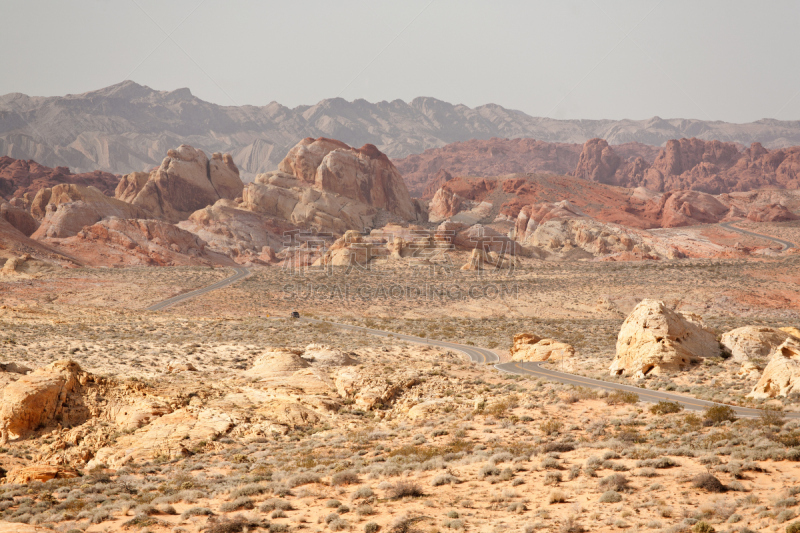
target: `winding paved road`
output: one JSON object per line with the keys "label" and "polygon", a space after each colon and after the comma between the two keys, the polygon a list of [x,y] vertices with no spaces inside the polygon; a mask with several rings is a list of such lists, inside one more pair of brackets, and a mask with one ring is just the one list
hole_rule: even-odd
{"label": "winding paved road", "polygon": [[756,233],[736,227],[737,226],[732,226],[733,222],[729,222],[725,223],[720,223],[720,226],[724,227],[727,229],[744,234],[751,236],[762,238],[776,242],[782,245],[783,249],[781,250],[784,251],[796,247],[794,243],[768,235],[760,234]]}
{"label": "winding paved road", "polygon": [[[610,391],[619,391],[636,392],[641,401],[654,402],[666,400],[682,404],[686,410],[701,411],[710,406],[719,404],[675,393],[649,390],[633,386],[603,381],[541,367],[542,362],[511,362],[501,363],[498,355],[493,350],[446,341],[429,339],[415,336],[324,320],[309,318],[298,319],[307,323],[328,324],[345,330],[364,333],[386,338],[394,338],[414,343],[456,350],[466,355],[471,361],[481,364],[492,364],[498,371],[519,375],[530,375],[566,384]],[[206,287],[170,298],[147,308],[152,311],[162,310],[175,304],[232,284],[249,275],[249,269],[237,266],[233,275]],[[749,418],[761,416],[762,411],[750,408],[731,406],[738,416]],[[800,413],[786,413],[785,418],[796,419],[800,418]]]}
{"label": "winding paved road", "polygon": [[183,301],[191,299],[201,295],[232,284],[240,280],[249,275],[249,269],[242,267],[233,267],[234,274],[222,280],[196,290],[175,296],[150,306],[145,309],[149,311],[157,311],[162,310]]}

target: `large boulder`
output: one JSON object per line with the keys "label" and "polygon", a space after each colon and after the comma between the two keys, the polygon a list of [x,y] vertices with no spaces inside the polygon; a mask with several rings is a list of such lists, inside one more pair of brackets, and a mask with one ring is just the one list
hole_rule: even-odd
{"label": "large boulder", "polygon": [[750,361],[757,364],[765,361],[767,356],[791,336],[788,332],[775,328],[760,326],[744,326],[727,332],[723,334],[720,341],[725,350],[730,353],[734,361],[741,362]]}
{"label": "large boulder", "polygon": [[557,341],[547,338],[542,338],[536,335],[528,333],[514,335],[514,342],[510,352],[513,361],[533,362],[540,361],[560,361],[571,358],[575,355],[575,349],[569,344]]}
{"label": "large boulder", "polygon": [[610,368],[611,375],[627,375],[639,378],[652,374],[657,375],[665,371],[676,371],[685,369],[691,364],[720,354],[720,347],[713,332],[707,329],[697,315],[684,315],[668,308],[664,302],[646,299],[638,304],[624,322],[619,333],[616,348],[616,356]]}
{"label": "large boulder", "polygon": [[90,414],[87,407],[82,403],[81,394],[82,386],[92,380],[92,376],[82,371],[76,362],[69,360],[60,360],[38,369],[29,374],[23,376],[3,389],[0,410],[0,442],[6,442],[9,437],[23,437],[40,427],[44,427],[57,421],[66,424],[80,423],[89,418]]}
{"label": "large boulder", "polygon": [[239,172],[230,154],[213,153],[210,160],[203,151],[187,145],[182,145],[176,149],[170,149],[160,167],[150,172],[146,179],[142,173],[133,173],[123,177],[115,192],[115,197],[141,208],[152,218],[163,219],[173,223],[186,219],[197,210],[213,204],[221,198],[234,200],[241,195],[244,186],[239,176]]}
{"label": "large boulder", "polygon": [[748,396],[754,398],[771,398],[779,396],[786,396],[799,390],[800,382],[800,339],[792,336],[788,338],[772,352],[768,363],[755,387]]}

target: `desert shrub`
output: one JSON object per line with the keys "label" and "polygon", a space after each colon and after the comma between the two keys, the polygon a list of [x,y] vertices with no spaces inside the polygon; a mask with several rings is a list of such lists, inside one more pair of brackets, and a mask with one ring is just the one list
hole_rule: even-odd
{"label": "desert shrub", "polygon": [[663,400],[650,407],[650,412],[657,415],[664,415],[668,414],[677,413],[684,409],[683,405],[677,402],[672,402]]}
{"label": "desert shrub", "polygon": [[275,510],[271,513],[270,518],[274,519],[279,518],[284,518],[288,515],[282,510]]}
{"label": "desert shrub", "polygon": [[320,476],[316,474],[306,472],[295,475],[289,478],[287,482],[290,488],[294,488],[303,485],[313,483],[319,483],[321,480]]}
{"label": "desert shrub", "polygon": [[654,468],[641,468],[638,472],[638,476],[642,477],[646,477],[649,478],[658,476],[658,474]]}
{"label": "desert shrub", "polygon": [[563,491],[555,490],[550,493],[548,497],[548,503],[550,504],[559,503],[563,503],[567,501],[566,495]]}
{"label": "desert shrub", "polygon": [[289,530],[289,525],[280,523],[270,523],[269,526],[269,533],[287,533]]}
{"label": "desert shrub", "polygon": [[561,469],[561,465],[556,458],[547,456],[543,459],[541,463],[541,467],[547,469]]}
{"label": "desert shrub", "polygon": [[622,497],[620,493],[613,490],[610,490],[603,493],[600,498],[598,502],[605,503],[616,503],[621,501]]}
{"label": "desert shrub", "polygon": [[173,506],[169,504],[162,504],[157,507],[157,508],[160,513],[168,515],[175,515],[178,513],[177,512]]}
{"label": "desert shrub", "polygon": [[249,484],[238,488],[231,492],[231,497],[234,499],[244,496],[251,496],[258,495],[262,494],[268,490],[267,486],[259,484]]}
{"label": "desert shrub", "polygon": [[598,484],[601,489],[613,490],[619,492],[625,491],[629,489],[629,482],[625,475],[621,474],[612,474],[601,479]]}
{"label": "desert shrub", "polygon": [[349,528],[349,524],[345,519],[337,518],[329,523],[328,526],[331,531],[340,531],[345,530]]}
{"label": "desert shrub", "polygon": [[722,484],[718,478],[709,473],[702,473],[695,477],[692,481],[693,486],[696,488],[705,490],[709,492],[721,493],[726,491],[726,487]]}
{"label": "desert shrub", "polygon": [[193,516],[213,516],[214,514],[212,510],[208,508],[204,507],[193,507],[188,509],[181,514],[181,519],[186,520]]}
{"label": "desert shrub", "polygon": [[483,479],[489,476],[494,476],[500,474],[500,469],[493,464],[485,464],[479,471],[479,478]]}
{"label": "desert shrub", "polygon": [[357,514],[362,516],[366,516],[374,514],[374,510],[373,509],[370,505],[366,504],[362,504],[356,507],[356,512]]}
{"label": "desert shrub", "polygon": [[704,420],[707,420],[714,424],[718,424],[725,421],[729,421],[734,422],[737,418],[734,409],[726,405],[715,405],[707,408],[704,412]]}
{"label": "desert shrub", "polygon": [[760,417],[760,421],[766,426],[783,426],[786,422],[785,415],[781,412],[776,410],[770,409],[766,409],[761,412]]}
{"label": "desert shrub", "polygon": [[633,392],[616,390],[615,392],[609,393],[605,400],[607,404],[611,405],[622,404],[634,404],[639,401],[639,397],[637,393]]}
{"label": "desert shrub", "polygon": [[576,516],[569,516],[561,525],[558,530],[559,533],[584,533],[585,529],[581,524],[577,522]]}
{"label": "desert shrub", "polygon": [[435,487],[444,485],[449,484],[457,484],[461,483],[461,480],[449,473],[443,473],[445,474],[440,474],[434,477],[431,483]]}
{"label": "desert shrub", "polygon": [[267,500],[263,502],[259,509],[261,512],[266,513],[277,509],[280,510],[291,510],[292,506],[290,502],[286,500],[272,498]]}
{"label": "desert shrub", "polygon": [[554,419],[550,419],[542,423],[539,427],[542,432],[546,435],[550,435],[558,433],[562,429],[563,425],[560,421]]}
{"label": "desert shrub", "polygon": [[788,525],[786,528],[786,533],[800,533],[800,522],[792,522],[794,523]]}
{"label": "desert shrub", "polygon": [[341,502],[335,499],[331,499],[326,502],[325,506],[329,508],[337,508],[342,505]]}
{"label": "desert shrub", "polygon": [[556,485],[562,481],[562,476],[560,472],[547,472],[544,481],[544,485]]}
{"label": "desert shrub", "polygon": [[245,509],[253,509],[254,505],[253,500],[247,497],[241,497],[229,502],[224,502],[220,507],[221,512],[230,512]]}
{"label": "desert shrub", "polygon": [[377,523],[373,522],[367,522],[364,526],[364,533],[376,533],[379,531],[380,527]]}
{"label": "desert shrub", "polygon": [[692,533],[715,533],[715,529],[707,522],[701,520],[693,525],[692,529]]}
{"label": "desert shrub", "polygon": [[785,509],[779,513],[776,517],[776,522],[783,523],[796,517],[796,513],[789,509]]}
{"label": "desert shrub", "polygon": [[570,443],[558,442],[551,442],[553,443],[548,443],[542,446],[541,453],[546,453],[555,452],[562,453],[572,451],[575,449],[574,445]]}
{"label": "desert shrub", "polygon": [[359,499],[364,499],[372,497],[374,494],[372,488],[366,485],[363,485],[354,491],[351,497],[352,500]]}
{"label": "desert shrub", "polygon": [[344,470],[346,471],[339,472],[333,475],[331,479],[331,485],[336,486],[356,484],[360,481],[359,480],[357,473],[351,470]]}
{"label": "desert shrub", "polygon": [[452,519],[456,519],[460,516],[458,512],[453,510],[447,513],[447,517]]}
{"label": "desert shrub", "polygon": [[464,529],[464,525],[463,521],[459,519],[454,519],[456,520],[450,520],[446,521],[442,524],[446,527],[450,529],[455,529],[459,530]]}
{"label": "desert shrub", "polygon": [[424,496],[424,492],[419,485],[411,481],[398,481],[389,489],[388,494],[390,499],[399,499],[408,497],[412,497],[412,498]]}

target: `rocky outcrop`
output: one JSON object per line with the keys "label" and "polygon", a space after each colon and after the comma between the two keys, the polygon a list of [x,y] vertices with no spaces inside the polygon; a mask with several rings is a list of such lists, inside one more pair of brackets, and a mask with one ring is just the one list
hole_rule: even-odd
{"label": "rocky outcrop", "polygon": [[40,164],[35,161],[14,159],[3,155],[0,159],[0,196],[4,196],[16,206],[25,209],[29,209],[30,203],[40,189],[55,187],[60,184],[73,184],[85,187],[93,186],[105,194],[112,194],[119,180],[119,176],[107,172],[97,171],[79,174],[72,174],[66,166],[51,168]]}
{"label": "rocky outcrop", "polygon": [[83,228],[74,236],[62,239],[53,239],[45,240],[55,249],[92,266],[134,266],[138,265],[161,266],[200,265],[231,265],[236,264],[226,256],[207,249],[206,243],[195,234],[168,223],[156,220],[128,219],[109,217],[99,222]]}
{"label": "rocky outcrop", "polygon": [[703,325],[699,317],[695,315],[684,315],[668,308],[664,302],[646,299],[640,302],[624,322],[619,333],[616,348],[616,356],[610,367],[610,375],[624,375],[641,378],[651,374],[658,375],[664,372],[672,372],[686,369],[692,364],[720,354],[720,348],[714,334]]}
{"label": "rocky outcrop", "polygon": [[149,173],[146,179],[143,174],[138,172],[123,176],[115,191],[115,197],[140,208],[152,218],[162,219],[173,223],[186,219],[197,210],[213,204],[220,199],[234,200],[242,194],[243,184],[239,176],[239,172],[230,154],[213,153],[210,160],[204,152],[187,145],[182,145],[176,149],[171,149],[158,168]]}
{"label": "rocky outcrop", "polygon": [[140,208],[107,196],[97,189],[70,184],[57,185],[51,189],[43,189],[38,192],[31,205],[31,213],[42,221],[40,226],[32,236],[33,239],[60,238],[74,236],[85,227],[96,223],[108,217],[129,218],[144,218],[144,213]]}
{"label": "rocky outcrop", "polygon": [[208,250],[228,256],[240,264],[253,263],[271,263],[276,261],[274,250],[279,250],[291,241],[291,233],[297,226],[279,218],[269,216],[246,209],[241,209],[239,205],[229,200],[221,200],[213,205],[197,211],[191,215],[187,221],[180,222],[177,226],[192,233],[205,242]]}
{"label": "rocky outcrop", "polygon": [[800,339],[793,337],[789,337],[773,351],[769,357],[769,361],[760,378],[748,397],[757,398],[772,398],[780,396],[787,396],[792,393],[800,391],[800,352]]}
{"label": "rocky outcrop", "polygon": [[119,438],[113,447],[101,447],[87,465],[88,469],[101,464],[117,469],[132,461],[150,460],[155,457],[175,458],[190,455],[192,450],[205,443],[214,441],[233,427],[233,421],[228,414],[212,409],[186,407],[159,417],[133,433]]}
{"label": "rocky outcrop", "polygon": [[5,442],[10,438],[23,437],[40,427],[44,427],[57,421],[63,424],[73,424],[82,422],[89,418],[90,413],[83,403],[80,392],[85,385],[93,380],[92,376],[82,371],[76,362],[62,359],[42,368],[37,369],[5,387],[2,392],[2,406],[0,406],[0,441]]}
{"label": "rocky outcrop", "polygon": [[367,144],[358,149],[352,148],[342,142],[321,137],[317,139],[308,138],[304,139],[291,149],[279,166],[281,172],[291,175],[319,190],[340,195],[374,208],[384,209],[406,220],[416,220],[417,210],[412,202],[406,186],[400,174],[388,158],[373,145]]}
{"label": "rocky outcrop", "polygon": [[747,213],[747,219],[754,222],[784,222],[796,220],[800,220],[800,216],[796,215],[785,206],[778,204],[767,205],[754,207]]}
{"label": "rocky outcrop", "polygon": [[536,335],[528,333],[514,335],[513,345],[509,352],[513,361],[560,361],[574,357],[575,351],[573,347],[569,344],[560,342],[547,338],[542,338]]}
{"label": "rocky outcrop", "polygon": [[741,362],[751,361],[756,364],[764,364],[768,355],[792,335],[780,329],[762,326],[744,326],[727,332],[722,335],[720,342],[725,351],[729,352],[734,361]]}
{"label": "rocky outcrop", "polygon": [[429,222],[440,222],[449,218],[460,212],[465,200],[456,193],[444,187],[437,190],[429,204]]}
{"label": "rocky outcrop", "polygon": [[27,484],[35,481],[42,482],[46,482],[55,479],[68,479],[78,477],[80,474],[73,468],[65,466],[49,465],[31,465],[15,468],[9,471],[4,479],[5,483],[12,484]]}
{"label": "rocky outcrop", "polygon": [[29,238],[38,228],[39,224],[28,211],[5,202],[0,202],[0,218],[5,220],[24,235]]}
{"label": "rocky outcrop", "polygon": [[387,376],[377,376],[353,366],[349,366],[341,369],[336,375],[334,381],[336,389],[341,397],[353,400],[356,406],[365,410],[371,410],[386,406],[390,406],[400,394],[420,383],[420,377],[416,372],[405,370],[396,371]]}

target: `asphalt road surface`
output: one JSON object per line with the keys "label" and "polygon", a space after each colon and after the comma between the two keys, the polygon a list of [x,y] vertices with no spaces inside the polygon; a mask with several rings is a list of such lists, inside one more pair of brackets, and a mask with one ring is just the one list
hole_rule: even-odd
{"label": "asphalt road surface", "polygon": [[[309,323],[328,324],[351,331],[364,333],[380,337],[397,339],[419,344],[455,350],[465,354],[472,361],[479,364],[492,364],[498,371],[519,375],[530,375],[565,384],[609,391],[624,391],[637,393],[641,401],[654,403],[663,400],[680,403],[686,410],[701,411],[710,406],[719,404],[675,393],[649,390],[634,386],[602,381],[541,367],[542,362],[513,362],[501,363],[498,355],[493,350],[446,341],[429,339],[404,334],[310,318],[295,319]],[[249,269],[237,266],[233,275],[206,287],[170,298],[147,308],[147,310],[157,311],[234,283],[249,275]],[[738,416],[749,418],[761,416],[762,411],[755,409],[731,406]],[[784,417],[792,419],[800,418],[800,413],[786,413]]]}
{"label": "asphalt road surface", "polygon": [[166,299],[145,309],[151,311],[159,311],[181,302],[185,301],[215,290],[232,284],[244,278],[250,273],[248,269],[243,267],[233,267],[234,274],[224,279],[202,288]]}
{"label": "asphalt road surface", "polygon": [[781,239],[772,236],[760,234],[756,233],[733,226],[731,221],[726,223],[721,223],[720,226],[724,227],[733,231],[752,236],[762,238],[776,242],[782,245],[783,249],[781,250],[784,251],[796,247],[794,243]]}

